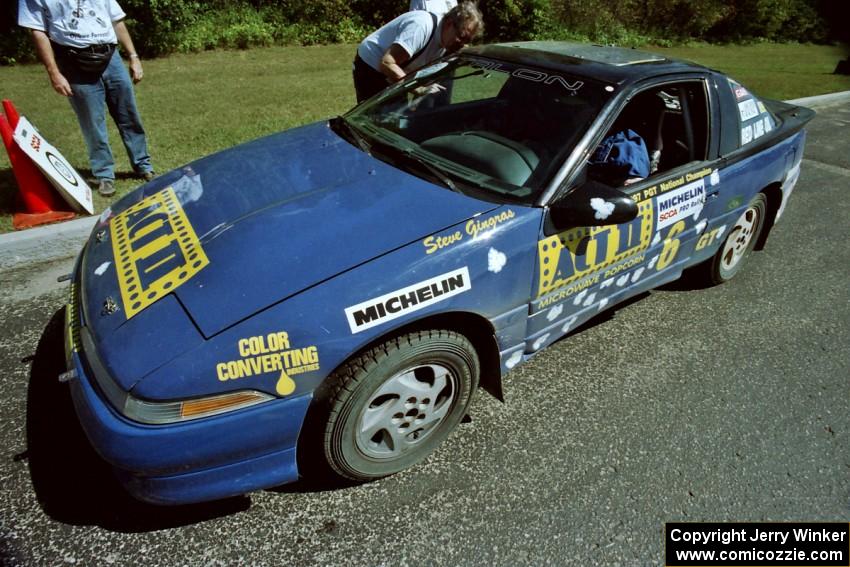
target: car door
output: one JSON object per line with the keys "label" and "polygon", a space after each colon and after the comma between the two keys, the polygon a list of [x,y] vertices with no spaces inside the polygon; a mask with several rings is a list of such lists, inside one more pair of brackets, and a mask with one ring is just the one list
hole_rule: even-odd
{"label": "car door", "polygon": [[[537,265],[526,340],[526,353],[535,352],[602,311],[634,295],[678,278],[691,255],[696,241],[707,225],[704,213],[707,196],[718,182],[717,172],[710,160],[709,86],[703,77],[694,77],[647,86],[635,94],[596,142],[600,144],[625,122],[635,121],[628,127],[644,139],[648,158],[658,151],[657,169],[643,178],[633,179],[615,188],[637,204],[637,216],[628,222],[595,226],[554,226],[550,218],[541,229],[538,242]],[[591,182],[600,183],[590,159],[574,177],[571,191],[591,191]],[[596,199],[601,202],[599,216],[605,215],[605,199]],[[593,205],[593,193],[587,193]]]}

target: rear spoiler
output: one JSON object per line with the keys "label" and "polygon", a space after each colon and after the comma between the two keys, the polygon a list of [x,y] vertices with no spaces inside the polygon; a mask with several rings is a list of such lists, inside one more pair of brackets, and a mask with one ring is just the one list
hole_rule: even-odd
{"label": "rear spoiler", "polygon": [[780,122],[781,136],[785,137],[789,136],[801,130],[817,113],[812,109],[780,101],[765,99],[761,99],[765,105],[777,118]]}

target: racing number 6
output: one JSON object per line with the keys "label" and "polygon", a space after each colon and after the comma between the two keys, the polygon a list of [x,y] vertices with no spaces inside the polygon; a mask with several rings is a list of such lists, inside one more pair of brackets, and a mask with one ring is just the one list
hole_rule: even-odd
{"label": "racing number 6", "polygon": [[676,237],[684,231],[686,221],[680,220],[673,225],[664,241],[663,247],[657,265],[657,270],[663,270],[674,260],[678,252],[680,245],[680,240]]}

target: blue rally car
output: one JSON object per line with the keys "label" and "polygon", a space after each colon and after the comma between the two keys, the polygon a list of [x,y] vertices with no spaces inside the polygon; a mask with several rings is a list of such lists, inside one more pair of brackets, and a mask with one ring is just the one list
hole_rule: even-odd
{"label": "blue rally car", "polygon": [[368,481],[401,471],[428,456],[462,420],[478,387],[500,397],[503,375],[597,313],[641,292],[678,278],[686,267],[694,267],[708,283],[724,283],[737,273],[751,250],[760,248],[785,208],[799,175],[809,109],[760,99],[734,81],[710,69],[635,50],[557,43],[516,43],[470,48],[423,70],[337,118],[266,137],[199,160],[140,187],[103,214],[74,266],[66,333],[70,383],[76,411],[90,441],[134,496],[154,503],[176,504],[221,498],[324,473],[355,481]]}

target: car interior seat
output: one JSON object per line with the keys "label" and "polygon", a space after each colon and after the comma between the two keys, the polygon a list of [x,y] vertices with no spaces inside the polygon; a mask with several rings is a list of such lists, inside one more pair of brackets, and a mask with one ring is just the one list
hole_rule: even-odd
{"label": "car interior seat", "polygon": [[667,112],[666,104],[659,91],[655,90],[641,93],[631,100],[609,131],[609,135],[625,129],[631,129],[642,137],[649,153],[650,163],[650,176],[658,171],[664,146],[664,123]]}

